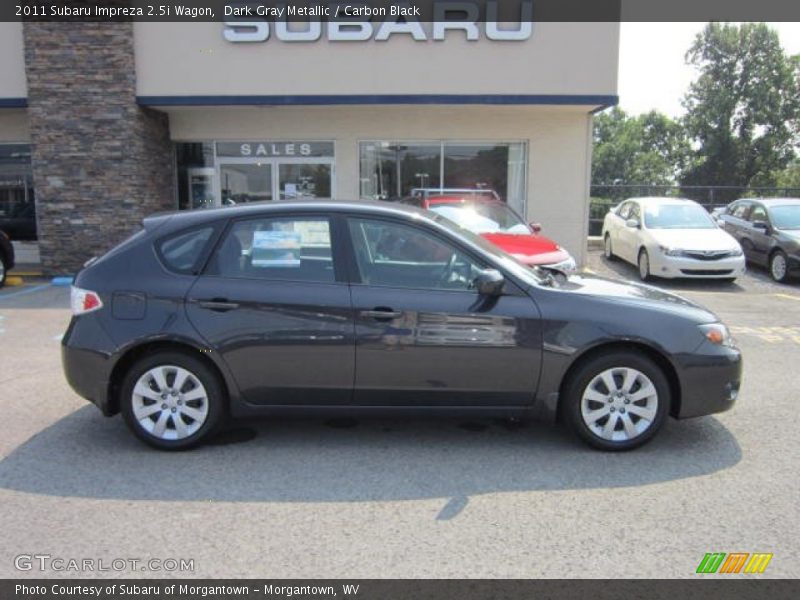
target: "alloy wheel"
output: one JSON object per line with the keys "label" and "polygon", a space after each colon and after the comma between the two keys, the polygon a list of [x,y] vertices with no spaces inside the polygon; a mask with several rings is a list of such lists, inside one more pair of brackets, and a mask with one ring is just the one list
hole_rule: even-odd
{"label": "alloy wheel", "polygon": [[770,262],[770,273],[774,280],[778,281],[782,281],[785,279],[787,270],[787,264],[786,257],[781,252],[777,252],[772,258]]}
{"label": "alloy wheel", "polygon": [[149,434],[161,440],[180,440],[191,436],[201,428],[208,417],[209,407],[208,395],[205,388],[197,376],[184,368],[172,365],[160,365],[148,370],[137,380],[132,393],[132,412],[140,427]]}
{"label": "alloy wheel", "polygon": [[646,432],[652,425],[658,412],[658,392],[652,381],[641,371],[628,367],[606,369],[594,377],[586,387],[581,398],[580,409],[583,422],[589,430],[601,439],[613,442],[626,442],[637,438]]}

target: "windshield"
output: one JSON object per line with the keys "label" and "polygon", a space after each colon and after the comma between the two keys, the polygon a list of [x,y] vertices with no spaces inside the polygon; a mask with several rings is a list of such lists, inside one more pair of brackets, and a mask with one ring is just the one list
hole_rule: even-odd
{"label": "windshield", "polygon": [[773,225],[779,229],[800,229],[800,204],[795,205],[784,205],[774,206],[770,208],[770,215]]}
{"label": "windshield", "polygon": [[665,204],[646,206],[644,216],[645,226],[649,229],[716,229],[717,226],[706,211],[700,205],[688,203],[684,204]]}
{"label": "windshield", "polygon": [[501,249],[480,236],[439,214],[435,214],[432,219],[438,224],[482,249],[486,253],[489,255],[505,269],[509,271],[522,280],[537,284],[543,284],[547,278],[543,275],[540,275],[536,270],[532,269]]}
{"label": "windshield", "polygon": [[474,233],[480,234],[489,233],[500,233],[530,235],[531,231],[521,218],[504,204],[475,202],[463,203],[458,202],[448,203],[438,203],[434,201],[428,209],[447,218],[462,227]]}

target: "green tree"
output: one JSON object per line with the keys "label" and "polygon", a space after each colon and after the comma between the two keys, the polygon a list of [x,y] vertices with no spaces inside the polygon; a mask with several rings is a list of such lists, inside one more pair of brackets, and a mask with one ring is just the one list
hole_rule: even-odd
{"label": "green tree", "polygon": [[684,120],[686,131],[696,147],[696,162],[684,175],[681,182],[686,185],[763,186],[775,185],[777,173],[785,168],[793,158],[798,138],[798,118],[800,114],[797,61],[786,55],[780,45],[777,32],[762,23],[746,23],[741,25],[710,23],[697,37],[686,56],[687,62],[699,69],[699,76],[692,84],[683,104],[687,112]]}
{"label": "green tree", "polygon": [[655,111],[633,117],[628,116],[622,109],[615,107],[611,110],[600,114],[595,117],[592,183],[599,186],[619,184],[634,185],[674,185],[688,161],[691,149],[681,124]]}

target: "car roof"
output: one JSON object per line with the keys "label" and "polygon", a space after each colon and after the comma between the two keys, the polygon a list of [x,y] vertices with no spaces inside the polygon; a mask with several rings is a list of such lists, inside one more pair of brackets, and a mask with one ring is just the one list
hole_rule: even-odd
{"label": "car roof", "polygon": [[800,205],[800,198],[739,198],[735,202],[744,201],[758,202],[767,206],[790,205]]}
{"label": "car roof", "polygon": [[391,215],[425,219],[429,221],[433,221],[429,212],[417,207],[399,203],[375,201],[309,200],[280,200],[272,201],[254,202],[240,205],[198,210],[187,210],[158,213],[145,218],[143,223],[146,228],[162,225],[168,221],[170,229],[184,228],[224,219],[255,217],[272,213],[293,212],[351,212],[372,213],[378,215]]}
{"label": "car roof", "polygon": [[626,199],[625,201],[634,201],[643,204],[687,204],[685,203],[699,204],[695,201],[687,198],[671,197],[660,197],[650,196],[648,197],[635,197]]}

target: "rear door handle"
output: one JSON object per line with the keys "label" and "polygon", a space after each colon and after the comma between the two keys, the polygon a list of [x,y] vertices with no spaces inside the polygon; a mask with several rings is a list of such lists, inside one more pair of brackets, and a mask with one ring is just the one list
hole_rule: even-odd
{"label": "rear door handle", "polygon": [[403,313],[399,311],[395,311],[389,308],[378,307],[372,310],[365,310],[360,312],[361,317],[369,318],[381,321],[390,320],[401,317]]}
{"label": "rear door handle", "polygon": [[237,303],[229,302],[223,299],[213,299],[215,300],[201,301],[198,302],[199,307],[217,312],[225,312],[239,308],[239,304]]}

